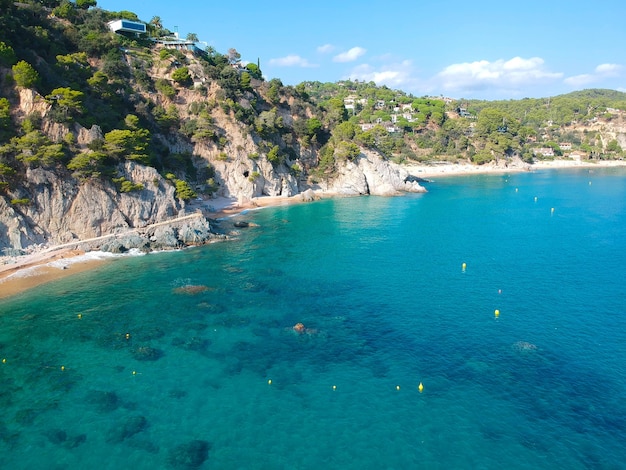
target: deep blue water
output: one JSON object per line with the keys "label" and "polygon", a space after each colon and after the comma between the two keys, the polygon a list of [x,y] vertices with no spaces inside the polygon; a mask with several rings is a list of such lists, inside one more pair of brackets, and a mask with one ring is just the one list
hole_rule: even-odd
{"label": "deep blue water", "polygon": [[[242,231],[239,239],[188,250],[115,260],[92,271],[45,285],[0,303],[0,404],[0,469],[128,468],[301,469],[409,469],[625,468],[626,457],[626,172],[623,168],[444,178],[428,185],[428,194],[391,198],[362,197],[267,209],[241,216],[259,225]],[[291,330],[300,321],[309,329],[302,335]],[[192,285],[205,290],[191,294],[179,288]]]}

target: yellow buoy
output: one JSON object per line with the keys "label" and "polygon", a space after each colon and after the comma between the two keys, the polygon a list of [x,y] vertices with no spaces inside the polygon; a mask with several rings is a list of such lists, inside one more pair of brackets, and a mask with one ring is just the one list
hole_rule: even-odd
{"label": "yellow buoy", "polygon": [[497,308],[494,313],[494,314],[496,318],[499,317],[500,312]]}
{"label": "yellow buoy", "polygon": [[6,358],[3,358],[2,361],[2,363],[6,363],[7,362]]}
{"label": "yellow buoy", "polygon": [[79,320],[80,319],[82,318],[82,314],[79,313],[77,316]]}
{"label": "yellow buoy", "polygon": [[65,369],[65,367],[63,366],[61,366],[61,370],[64,371]]}
{"label": "yellow buoy", "polygon": [[462,270],[465,271],[466,269],[466,263],[462,263]]}
{"label": "yellow buoy", "polygon": [[421,381],[418,387],[419,392],[422,393],[424,388],[423,383],[422,385]]}
{"label": "yellow buoy", "polygon": [[133,370],[132,373],[132,375],[136,375],[136,371]]}
{"label": "yellow buoy", "polygon": [[400,390],[400,386],[398,384],[396,387],[396,390]]}
{"label": "yellow buoy", "polygon": [[130,339],[130,335],[128,332],[125,336],[127,340]]}
{"label": "yellow buoy", "polygon": [[551,213],[553,214],[555,210],[555,208],[551,208]]}
{"label": "yellow buoy", "polygon": [[332,388],[334,390],[336,390],[337,386],[336,388],[336,385],[333,385]]}
{"label": "yellow buoy", "polygon": [[270,385],[272,384],[272,380],[270,378],[267,383]]}

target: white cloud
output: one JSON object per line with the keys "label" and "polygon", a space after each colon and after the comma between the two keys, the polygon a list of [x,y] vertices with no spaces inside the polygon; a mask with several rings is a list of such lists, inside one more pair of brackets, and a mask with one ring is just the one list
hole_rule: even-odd
{"label": "white cloud", "polygon": [[501,59],[492,62],[485,60],[455,64],[449,65],[436,75],[435,80],[438,86],[447,91],[468,91],[490,89],[497,89],[514,90],[561,78],[563,74],[545,70],[543,59],[536,57],[528,58],[515,57],[508,60]]}
{"label": "white cloud", "polygon": [[620,73],[623,68],[620,64],[610,64],[601,64],[596,67],[595,72],[602,75],[607,76],[616,76]]}
{"label": "white cloud", "polygon": [[574,76],[565,78],[564,83],[574,88],[578,88],[586,85],[592,83],[598,79],[597,77],[591,74],[582,74]]}
{"label": "white cloud", "polygon": [[336,49],[335,48],[333,45],[329,44],[325,44],[316,48],[318,53],[327,54],[332,52]]}
{"label": "white cloud", "polygon": [[339,54],[333,57],[333,62],[350,62],[354,61],[366,53],[366,49],[359,47],[354,47],[349,50]]}
{"label": "white cloud", "polygon": [[367,82],[372,81],[379,85],[386,85],[392,88],[408,90],[412,91],[416,89],[419,83],[412,61],[405,60],[400,62],[383,64],[383,65],[376,67],[368,64],[364,64],[354,67],[348,76],[342,77],[345,79],[356,79]]}
{"label": "white cloud", "polygon": [[302,67],[306,68],[315,67],[319,66],[315,64],[312,64],[306,59],[294,54],[279,58],[270,59],[269,62],[270,65],[285,67]]}
{"label": "white cloud", "polygon": [[564,79],[564,83],[574,88],[578,88],[592,83],[599,82],[606,78],[619,76],[623,68],[622,65],[605,63],[599,65],[595,68],[593,73],[589,73],[568,77]]}

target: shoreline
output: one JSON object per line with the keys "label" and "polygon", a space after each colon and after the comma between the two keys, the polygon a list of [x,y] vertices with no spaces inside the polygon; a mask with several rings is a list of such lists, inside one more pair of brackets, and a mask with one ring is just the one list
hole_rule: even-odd
{"label": "shoreline", "polygon": [[[51,281],[60,279],[92,269],[115,257],[93,252],[93,256],[74,247],[60,245],[25,255],[9,258],[14,262],[0,264],[0,299],[8,298]],[[426,181],[431,178],[476,175],[481,174],[498,174],[516,172],[529,172],[556,169],[626,167],[626,161],[613,161],[585,162],[570,160],[537,161],[533,165],[520,162],[511,166],[505,166],[496,164],[476,165],[465,163],[447,163],[435,165],[416,164],[402,165],[409,174]],[[277,196],[264,196],[241,201],[223,197],[190,204],[191,208],[203,208],[209,217],[215,219],[229,218],[248,211],[271,207],[284,206],[304,202],[302,193],[291,197]],[[331,193],[315,192],[315,200],[332,197]]]}
{"label": "shoreline", "polygon": [[409,173],[417,177],[425,179],[444,176],[465,176],[479,174],[494,174],[528,172],[557,169],[594,168],[604,168],[621,167],[626,166],[626,161],[617,160],[585,161],[555,159],[538,161],[532,164],[525,163],[521,161],[515,162],[509,166],[495,163],[491,163],[482,165],[477,165],[466,163],[447,163],[430,165],[422,164],[409,164],[403,166]]}

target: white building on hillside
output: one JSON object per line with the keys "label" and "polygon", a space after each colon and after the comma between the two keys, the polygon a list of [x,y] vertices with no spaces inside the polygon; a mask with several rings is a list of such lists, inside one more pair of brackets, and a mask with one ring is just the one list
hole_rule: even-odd
{"label": "white building on hillside", "polygon": [[117,19],[119,20],[114,20],[107,23],[108,27],[112,32],[117,33],[123,32],[128,33],[143,34],[147,32],[146,23],[124,19]]}

